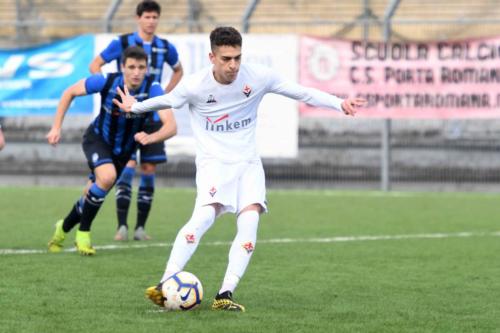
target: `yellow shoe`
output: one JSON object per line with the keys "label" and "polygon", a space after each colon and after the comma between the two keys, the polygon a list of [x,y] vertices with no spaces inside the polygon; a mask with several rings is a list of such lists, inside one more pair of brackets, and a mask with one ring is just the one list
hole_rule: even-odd
{"label": "yellow shoe", "polygon": [[162,289],[162,285],[161,283],[156,286],[153,286],[146,289],[145,296],[150,299],[153,303],[161,307],[164,307],[165,297],[163,296]]}
{"label": "yellow shoe", "polygon": [[245,308],[244,306],[233,301],[232,297],[232,293],[229,291],[225,292],[216,296],[212,305],[212,310],[234,311],[235,312],[245,312]]}
{"label": "yellow shoe", "polygon": [[63,243],[66,235],[62,228],[63,222],[63,220],[60,220],[56,222],[55,226],[55,230],[54,234],[48,244],[48,251],[52,253],[57,253],[62,251],[63,247]]}
{"label": "yellow shoe", "polygon": [[95,255],[96,254],[96,250],[92,247],[90,237],[90,232],[88,232],[77,230],[75,243],[77,251],[82,255],[89,256]]}

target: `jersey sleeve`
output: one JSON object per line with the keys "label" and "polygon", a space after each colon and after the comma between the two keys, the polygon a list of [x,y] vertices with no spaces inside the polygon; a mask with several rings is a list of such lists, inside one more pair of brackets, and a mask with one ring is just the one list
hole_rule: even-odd
{"label": "jersey sleeve", "polygon": [[336,96],[314,88],[303,86],[294,82],[283,79],[278,74],[271,70],[267,72],[268,78],[268,91],[274,93],[282,95],[305,103],[316,107],[320,107],[334,109],[337,111],[342,111],[341,104],[344,100]]}
{"label": "jersey sleeve", "polygon": [[132,105],[132,113],[142,113],[164,109],[175,108],[179,108],[183,106],[188,102],[189,98],[189,91],[185,82],[187,81],[182,80],[170,93],[148,99],[142,102],[137,102]]}
{"label": "jersey sleeve", "polygon": [[122,46],[120,40],[116,38],[112,40],[112,41],[100,54],[100,55],[106,63],[108,63],[121,57],[122,50]]}
{"label": "jersey sleeve", "polygon": [[171,43],[168,44],[168,49],[167,56],[165,60],[166,63],[172,68],[176,67],[177,66],[179,62],[179,58],[177,50],[173,44]]}
{"label": "jersey sleeve", "polygon": [[106,79],[104,75],[99,73],[88,77],[85,81],[85,87],[87,94],[91,94],[99,92],[103,89],[106,82]]}
{"label": "jersey sleeve", "polygon": [[154,82],[150,87],[149,98],[160,96],[164,94],[164,92],[161,86],[158,82]]}

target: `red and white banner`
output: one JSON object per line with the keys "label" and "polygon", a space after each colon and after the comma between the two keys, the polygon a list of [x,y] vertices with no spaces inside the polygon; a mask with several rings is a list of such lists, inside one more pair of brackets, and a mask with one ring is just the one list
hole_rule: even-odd
{"label": "red and white banner", "polygon": [[[451,41],[431,43],[409,43],[353,42],[318,38],[300,37],[299,79],[301,84],[317,88],[342,97],[351,96],[361,96],[368,100],[368,105],[358,115],[362,117],[393,118],[500,118],[500,38],[495,38],[460,41]],[[302,116],[314,116],[339,115],[339,113],[318,109],[302,104],[300,110]]]}

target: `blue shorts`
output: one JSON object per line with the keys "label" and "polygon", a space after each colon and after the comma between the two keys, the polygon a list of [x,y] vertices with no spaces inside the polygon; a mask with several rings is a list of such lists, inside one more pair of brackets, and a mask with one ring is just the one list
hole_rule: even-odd
{"label": "blue shorts", "polygon": [[111,146],[105,142],[103,138],[94,132],[94,126],[90,125],[87,129],[83,137],[82,147],[88,163],[88,165],[91,170],[91,173],[88,178],[95,181],[94,172],[95,168],[106,163],[112,163],[116,170],[117,175],[120,175],[122,171],[131,157],[132,152],[125,153],[120,155],[115,155],[112,150]]}
{"label": "blue shorts", "polygon": [[[148,145],[139,145],[140,157],[140,163],[150,163],[157,164],[164,163],[168,160],[165,151],[165,145],[163,141],[161,142]],[[154,132],[158,130],[162,127],[162,122],[147,121],[144,126],[144,132],[149,134]],[[134,153],[131,159],[137,161],[137,155]]]}

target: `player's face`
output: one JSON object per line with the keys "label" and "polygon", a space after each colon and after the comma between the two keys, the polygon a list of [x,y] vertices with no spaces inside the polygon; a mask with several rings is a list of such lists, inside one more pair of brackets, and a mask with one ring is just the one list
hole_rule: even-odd
{"label": "player's face", "polygon": [[143,33],[151,35],[155,33],[159,20],[159,14],[156,12],[143,12],[142,15],[137,17],[137,20],[139,28]]}
{"label": "player's face", "polygon": [[125,62],[121,66],[124,77],[124,81],[127,86],[132,89],[136,89],[139,88],[143,81],[147,71],[147,64],[146,60],[142,59],[127,58]]}
{"label": "player's face", "polygon": [[212,53],[209,54],[210,60],[214,66],[213,67],[213,71],[215,79],[220,83],[225,84],[229,84],[236,80],[240,66],[241,62],[241,46],[221,46],[215,48]]}

